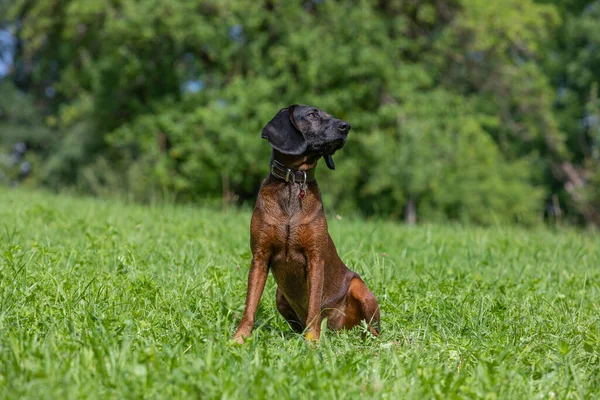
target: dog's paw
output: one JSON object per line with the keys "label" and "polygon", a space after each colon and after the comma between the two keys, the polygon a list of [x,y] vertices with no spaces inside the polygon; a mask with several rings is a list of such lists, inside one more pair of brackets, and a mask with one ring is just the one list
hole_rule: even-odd
{"label": "dog's paw", "polygon": [[248,338],[240,335],[236,335],[230,340],[230,344],[234,346],[241,345],[243,345]]}
{"label": "dog's paw", "polygon": [[305,340],[309,341],[310,342],[319,342],[319,335],[314,331],[308,331],[304,336]]}
{"label": "dog's paw", "polygon": [[238,330],[234,336],[232,340],[232,343],[241,345],[245,343],[246,341],[250,339],[251,335],[251,333],[243,330]]}

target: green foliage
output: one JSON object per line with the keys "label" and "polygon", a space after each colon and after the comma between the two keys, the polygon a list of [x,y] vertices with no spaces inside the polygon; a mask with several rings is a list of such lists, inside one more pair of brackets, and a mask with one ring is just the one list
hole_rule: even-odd
{"label": "green foliage", "polygon": [[[10,82],[0,80],[0,184],[14,185],[23,182],[23,177],[20,173],[20,168],[25,163],[31,165],[31,172],[24,184],[31,186],[40,186],[42,179],[42,172],[43,157],[47,156],[51,147],[56,140],[37,112],[33,104],[32,98],[17,90]],[[15,145],[26,143],[28,148],[22,156],[15,159],[13,155]]]}
{"label": "green foliage", "polygon": [[2,129],[2,133],[0,136],[0,145],[10,147],[21,141],[25,141],[42,150],[47,150],[52,143],[53,137],[51,131],[46,127],[34,106],[32,97],[21,92],[12,84],[8,81],[0,81],[0,122]]}
{"label": "green foliage", "polygon": [[600,44],[600,3],[596,1],[582,1],[570,2],[559,0],[550,1],[561,9],[564,23],[556,31],[551,44],[548,49],[550,56],[545,59],[543,65],[557,89],[556,104],[556,115],[561,127],[567,134],[567,142],[576,174],[564,174],[571,177],[564,179],[564,186],[575,195],[567,199],[571,206],[579,211],[587,221],[600,223],[600,199],[598,195],[597,182],[599,181],[600,161],[598,157],[600,146],[600,103],[598,99],[598,86],[600,82],[600,58],[597,49]]}
{"label": "green foliage", "polygon": [[489,121],[484,116],[475,114],[462,98],[443,91],[439,91],[412,97],[411,103],[397,110],[398,125],[396,131],[378,134],[365,138],[363,145],[369,155],[366,162],[374,165],[374,177],[366,182],[360,193],[365,194],[365,206],[372,204],[381,207],[375,200],[388,193],[394,201],[387,205],[393,208],[375,210],[386,214],[400,211],[396,207],[411,198],[425,215],[486,224],[500,221],[509,222],[521,221],[531,223],[535,221],[537,208],[544,194],[542,190],[536,190],[529,184],[534,176],[526,160],[510,163],[504,161],[495,144],[485,132],[482,125]]}
{"label": "green foliage", "polygon": [[367,398],[593,398],[600,390],[600,322],[597,315],[600,298],[600,240],[597,236],[569,231],[463,228],[451,225],[414,227],[345,218],[329,220],[330,232],[345,263],[360,273],[381,302],[382,337],[361,339],[361,328],[348,332],[325,332],[318,347],[292,332],[274,307],[275,282],[269,278],[258,312],[255,333],[245,346],[233,346],[231,340],[243,311],[250,255],[248,247],[249,212],[222,213],[196,207],[128,205],[114,200],[85,199],[0,188],[0,355],[0,397],[28,399],[61,398],[276,398]]}
{"label": "green foliage", "polygon": [[[295,103],[313,104],[353,124],[348,145],[337,157],[338,171],[318,175],[327,186],[326,199],[335,209],[402,217],[408,203],[414,204],[419,220],[456,220],[483,223],[518,221],[529,224],[541,220],[547,198],[554,196],[571,217],[593,222],[599,212],[592,184],[597,179],[597,159],[582,155],[577,139],[582,136],[596,155],[600,129],[582,133],[580,120],[585,110],[599,109],[591,88],[600,76],[595,67],[598,6],[578,4],[578,11],[563,17],[564,2],[521,0],[488,2],[474,0],[418,1],[333,0],[296,2],[265,0],[258,1],[124,0],[112,3],[101,0],[16,0],[10,8],[10,20],[20,22],[16,32],[23,44],[16,58],[30,70],[26,87],[34,98],[43,100],[41,110],[56,133],[57,144],[45,159],[43,182],[54,188],[74,185],[87,192],[101,194],[118,192],[143,201],[166,196],[184,201],[224,197],[227,201],[250,202],[267,170],[268,145],[258,137],[261,127],[282,107]],[[556,98],[556,88],[564,83],[563,75],[569,80],[566,97]],[[45,94],[49,85],[57,92],[51,99]]]}

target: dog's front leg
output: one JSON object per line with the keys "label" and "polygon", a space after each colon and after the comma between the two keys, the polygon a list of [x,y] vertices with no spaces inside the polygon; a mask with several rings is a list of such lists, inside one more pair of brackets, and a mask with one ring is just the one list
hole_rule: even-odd
{"label": "dog's front leg", "polygon": [[253,328],[255,318],[255,314],[266,283],[268,271],[268,256],[261,253],[256,253],[253,257],[248,277],[248,286],[245,310],[234,338],[239,344],[243,343],[244,339],[250,336]]}
{"label": "dog's front leg", "polygon": [[307,340],[319,341],[320,335],[321,315],[321,304],[323,291],[324,271],[324,261],[322,257],[318,256],[309,257],[308,268],[308,276],[309,298],[306,323],[307,329],[305,336]]}

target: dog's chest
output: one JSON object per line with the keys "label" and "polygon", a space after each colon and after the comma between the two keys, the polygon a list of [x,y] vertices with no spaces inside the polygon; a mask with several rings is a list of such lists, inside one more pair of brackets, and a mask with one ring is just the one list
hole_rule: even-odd
{"label": "dog's chest", "polygon": [[278,223],[273,226],[277,231],[275,238],[273,259],[280,263],[282,261],[287,262],[291,261],[300,262],[305,262],[305,249],[310,245],[306,237],[306,229],[311,229],[303,224],[304,219],[301,213],[296,214],[283,214]]}
{"label": "dog's chest", "polygon": [[258,229],[268,241],[272,250],[271,261],[281,267],[290,264],[290,268],[297,266],[304,267],[310,249],[316,247],[314,241],[318,239],[315,234],[324,219],[323,208],[315,190],[309,190],[305,198],[300,198],[298,185],[281,185],[277,187],[267,187],[260,193],[257,209],[261,216],[258,220],[262,221],[263,226]]}
{"label": "dog's chest", "polygon": [[277,236],[277,241],[273,247],[273,251],[270,262],[270,269],[278,285],[288,299],[294,299],[293,303],[301,308],[304,307],[308,297],[307,275],[308,267],[308,260],[307,251],[309,244],[302,233],[306,228],[301,226],[296,218],[290,218],[285,224],[281,224],[278,228],[281,232]]}

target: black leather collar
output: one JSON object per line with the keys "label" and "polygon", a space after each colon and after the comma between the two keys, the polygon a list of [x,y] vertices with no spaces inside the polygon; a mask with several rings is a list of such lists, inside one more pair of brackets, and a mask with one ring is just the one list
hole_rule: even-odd
{"label": "black leather collar", "polygon": [[316,168],[311,168],[310,170],[304,171],[295,170],[287,167],[280,162],[273,159],[270,163],[270,174],[275,177],[289,183],[297,183],[304,187],[307,182],[315,181],[315,172]]}

